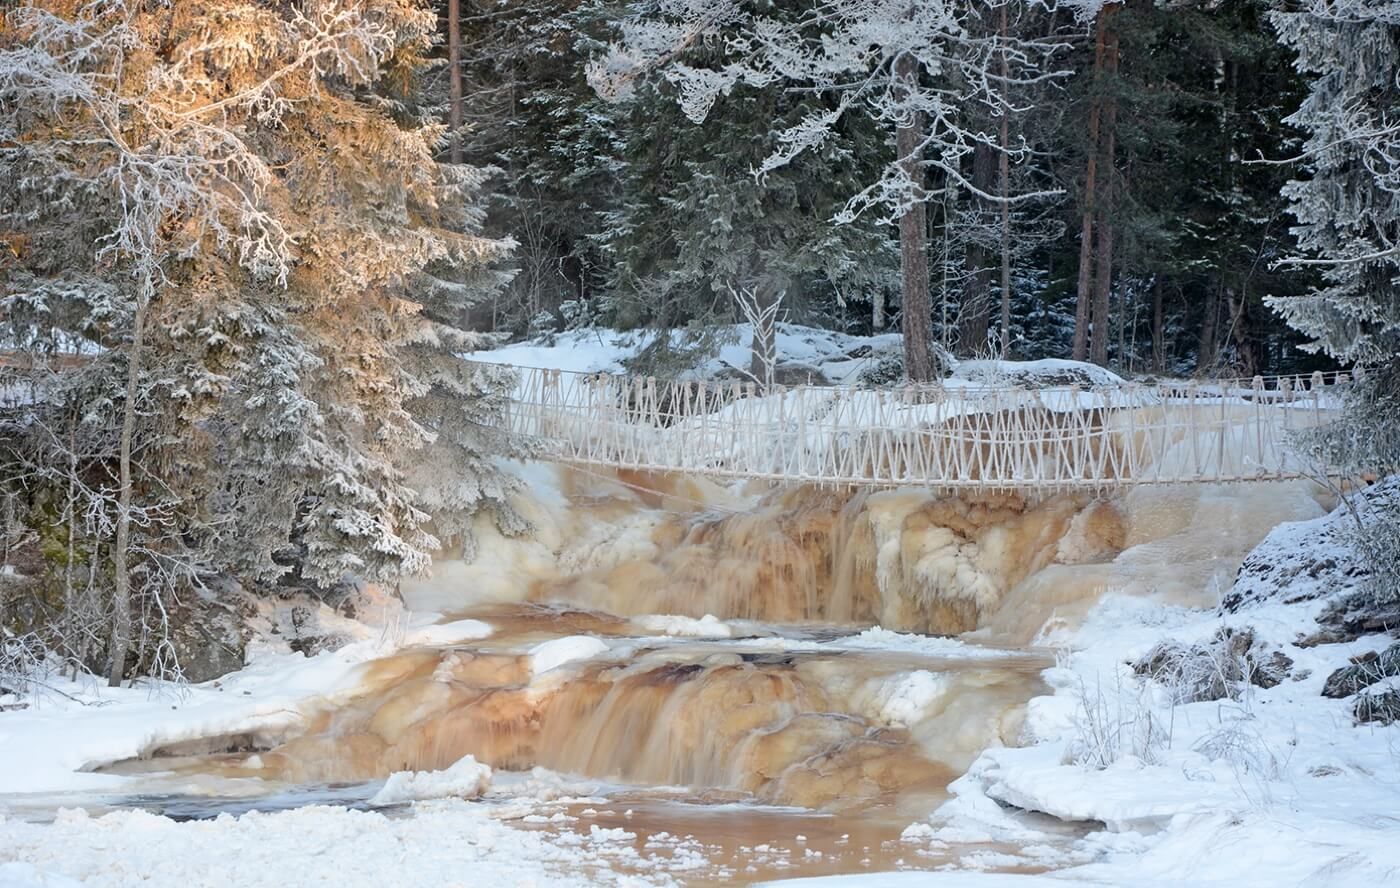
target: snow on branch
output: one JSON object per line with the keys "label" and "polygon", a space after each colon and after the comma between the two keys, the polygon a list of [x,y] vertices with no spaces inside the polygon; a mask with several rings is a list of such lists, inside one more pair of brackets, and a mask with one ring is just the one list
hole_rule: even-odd
{"label": "snow on branch", "polygon": [[[388,24],[373,19],[355,3],[319,3],[310,15],[294,10],[274,29],[250,7],[232,8],[223,26],[181,46],[168,62],[152,54],[146,45],[142,8],[121,2],[96,2],[81,6],[71,18],[32,4],[7,12],[6,29],[21,37],[0,50],[0,102],[12,109],[55,121],[55,138],[10,148],[50,174],[82,179],[119,202],[117,224],[101,239],[97,257],[132,262],[145,289],[155,288],[165,259],[189,257],[212,245],[255,275],[286,284],[295,240],[270,205],[276,178],[265,160],[249,145],[250,123],[275,126],[295,102],[312,99],[330,76],[352,85],[368,82],[397,46],[398,38]],[[289,60],[268,71],[260,63],[270,57]],[[270,30],[286,45],[265,46]]]}
{"label": "snow on branch", "polygon": [[[926,123],[919,155],[921,166],[943,171],[950,182],[991,202],[1001,202],[1003,195],[981,193],[962,177],[960,161],[980,143],[1004,150],[989,136],[968,127],[966,108],[977,104],[1007,114],[1017,110],[1016,95],[1047,79],[1063,76],[1053,58],[1068,45],[1058,38],[1030,39],[1000,33],[989,24],[1000,7],[1019,0],[831,0],[806,8],[695,0],[663,0],[647,4],[620,26],[620,40],[589,67],[589,81],[605,99],[625,98],[639,78],[656,73],[675,86],[682,111],[695,122],[703,120],[717,101],[741,84],[759,87],[776,84],[829,97],[831,104],[774,133],[775,149],[754,173],[761,176],[824,144],[845,115],[856,110],[896,128],[922,118]],[[846,221],[875,206],[896,218],[914,201],[925,200],[939,192],[914,187],[907,167],[895,158],[880,179],[854,196],[837,220]],[[1080,22],[1093,17],[1101,1],[1066,2]],[[712,63],[700,64],[688,50],[703,44]],[[900,59],[913,60],[912,75],[900,76],[895,68]],[[1020,154],[1026,146],[1011,146],[1005,150]]]}

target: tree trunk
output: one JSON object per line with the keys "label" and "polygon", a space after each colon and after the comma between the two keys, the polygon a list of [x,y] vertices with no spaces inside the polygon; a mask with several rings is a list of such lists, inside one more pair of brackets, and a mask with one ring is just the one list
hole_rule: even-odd
{"label": "tree trunk", "polygon": [[[935,376],[930,345],[930,312],[926,209],[924,201],[925,172],[919,154],[924,121],[921,113],[913,113],[896,131],[896,145],[901,164],[913,187],[913,203],[899,219],[902,281],[902,330],[905,353],[905,367],[908,378],[915,382],[929,381]],[[918,67],[915,59],[907,53],[900,56],[895,65],[896,83],[899,92],[905,96],[913,92]]]}
{"label": "tree trunk", "polygon": [[1154,278],[1152,290],[1152,369],[1154,373],[1160,375],[1165,372],[1166,363],[1164,329],[1164,318],[1163,291],[1161,276],[1157,274]]}
{"label": "tree trunk", "polygon": [[449,158],[452,163],[461,163],[462,159],[460,132],[462,121],[462,93],[460,31],[460,0],[448,0],[449,87],[450,91],[449,112],[450,148]]}
{"label": "tree trunk", "polygon": [[[967,283],[964,288],[960,319],[959,352],[965,356],[977,356],[986,350],[991,315],[993,270],[991,264],[991,252],[986,245],[973,241],[966,250]],[[984,193],[990,194],[996,189],[995,149],[980,142],[974,147],[972,179],[974,187]],[[980,232],[987,212],[991,209],[986,198],[973,195],[978,217],[977,227]]]}
{"label": "tree trunk", "polygon": [[1216,359],[1219,304],[1219,285],[1213,280],[1208,289],[1198,343],[1197,373],[1204,373],[1214,365]]}
{"label": "tree trunk", "polygon": [[1089,355],[1090,361],[1101,366],[1108,366],[1108,348],[1112,333],[1111,312],[1111,287],[1114,241],[1114,230],[1101,210],[1099,217],[1096,258],[1095,263],[1096,280],[1091,308],[1091,337]]}
{"label": "tree trunk", "polygon": [[[1009,358],[1011,303],[1010,214],[1009,203],[1010,190],[1009,171],[1009,107],[1003,107],[1000,114],[999,127],[999,163],[1001,207],[1001,304],[999,356],[1003,359]],[[1008,4],[1003,3],[1000,8],[999,28],[1002,45],[1000,61],[1000,71],[1005,90],[1010,87],[1009,68],[1005,43],[1008,37]]]}
{"label": "tree trunk", "polygon": [[1239,354],[1239,376],[1252,377],[1259,372],[1260,360],[1252,333],[1247,298],[1242,294],[1237,297],[1232,288],[1226,288],[1225,293],[1231,317],[1231,334]]}
{"label": "tree trunk", "polygon": [[1086,151],[1086,177],[1084,186],[1080,249],[1072,356],[1076,360],[1085,360],[1088,355],[1088,342],[1093,276],[1094,219],[1102,103],[1097,91],[1102,85],[1106,38],[1110,25],[1110,17],[1119,9],[1118,4],[1107,4],[1100,10],[1097,21],[1094,72],[1094,86],[1096,93],[1091,99],[1088,123],[1088,139]]}
{"label": "tree trunk", "polygon": [[138,294],[133,319],[133,339],[127,361],[128,366],[119,449],[119,486],[113,557],[114,583],[113,604],[114,608],[109,687],[120,687],[125,669],[125,663],[132,639],[132,625],[130,579],[128,552],[130,541],[130,515],[132,495],[131,451],[134,432],[137,394],[141,369],[146,302],[145,294]]}
{"label": "tree trunk", "polygon": [[[1108,362],[1108,347],[1111,335],[1111,296],[1114,238],[1114,224],[1112,216],[1114,207],[1116,126],[1118,103],[1116,96],[1111,94],[1102,100],[1100,139],[1103,145],[1103,155],[1099,172],[1100,195],[1096,202],[1097,230],[1097,253],[1095,261],[1095,285],[1091,311],[1090,361],[1104,367]],[[1099,42],[1103,49],[1102,74],[1111,79],[1118,72],[1118,37],[1104,18]]]}

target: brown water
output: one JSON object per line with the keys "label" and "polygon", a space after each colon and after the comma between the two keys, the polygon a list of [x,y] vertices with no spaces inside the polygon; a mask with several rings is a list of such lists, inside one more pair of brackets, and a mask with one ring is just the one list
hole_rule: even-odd
{"label": "brown water", "polygon": [[[149,757],[108,768],[141,779],[140,786],[174,815],[208,816],[208,806],[184,797],[174,806],[160,793],[200,786],[212,797],[271,794],[326,802],[321,786],[347,786],[338,803],[362,803],[380,779],[397,770],[442,770],[468,753],[498,769],[496,788],[481,803],[518,828],[591,837],[593,829],[610,830],[608,848],[631,848],[631,855],[608,860],[608,867],[642,877],[664,873],[689,885],[720,885],[786,877],[945,866],[972,852],[1014,854],[1015,849],[982,843],[930,851],[927,843],[902,841],[900,833],[946,799],[946,787],[986,745],[1016,742],[1023,703],[1044,690],[1038,674],[1050,662],[1043,654],[1006,652],[961,657],[848,647],[852,628],[830,625],[735,624],[736,639],[679,639],[651,634],[629,619],[567,606],[498,605],[453,616],[489,620],[497,631],[484,642],[409,650],[365,665],[353,700],[308,709],[304,728],[286,737],[223,736],[149,751]],[[593,781],[588,800],[534,798],[520,804],[510,775],[539,767]],[[609,652],[536,675],[528,649],[552,638],[585,634],[610,640]],[[1001,869],[1035,871],[1030,862],[1009,860]],[[263,797],[234,810],[270,806]]]}
{"label": "brown water", "polygon": [[[515,633],[474,645],[412,650],[367,665],[360,695],[348,703],[312,710],[298,735],[217,764],[222,774],[291,784],[366,782],[402,770],[440,770],[468,754],[499,769],[522,771],[535,767],[635,786],[671,786],[738,793],[733,798],[825,810],[849,810],[884,804],[918,813],[983,747],[1016,741],[1017,716],[1026,699],[1043,690],[1037,673],[1049,663],[1044,657],[1021,655],[962,660],[840,648],[839,639],[815,649],[777,650],[773,639],[687,640],[614,636],[619,648],[536,676],[521,646],[536,639],[540,612],[530,608],[517,615]],[[206,750],[255,744],[250,738],[212,738]],[[559,618],[569,629],[601,618],[573,615]],[[187,747],[155,751],[165,755],[200,751]]]}

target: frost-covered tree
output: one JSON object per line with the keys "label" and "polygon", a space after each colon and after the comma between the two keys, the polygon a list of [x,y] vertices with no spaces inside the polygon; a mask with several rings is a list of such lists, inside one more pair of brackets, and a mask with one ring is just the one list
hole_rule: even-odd
{"label": "frost-covered tree", "polygon": [[[976,104],[1009,109],[1014,101],[1009,95],[1053,76],[1046,62],[1060,45],[1054,40],[1010,38],[976,23],[995,19],[992,13],[1004,0],[913,2],[909,0],[837,0],[792,7],[777,3],[700,0],[660,0],[639,5],[637,15],[623,22],[621,39],[589,69],[590,79],[602,95],[624,97],[646,73],[658,70],[677,88],[680,104],[692,121],[703,121],[720,97],[742,85],[791,87],[823,98],[809,113],[773,133],[774,149],[755,171],[760,177],[827,143],[845,114],[862,113],[895,131],[896,151],[879,176],[852,195],[837,218],[847,220],[867,211],[881,212],[900,226],[906,372],[914,379],[930,379],[934,369],[930,350],[926,202],[950,185],[993,203],[1001,198],[965,174],[963,160],[980,146],[1000,151],[997,134],[966,126],[962,108]],[[712,64],[696,65],[686,52],[700,43],[714,48]]]}
{"label": "frost-covered tree", "polygon": [[[1289,121],[1307,133],[1301,160],[1309,177],[1287,183],[1284,190],[1298,223],[1294,230],[1307,256],[1292,263],[1319,267],[1324,286],[1306,295],[1271,301],[1287,322],[1310,338],[1309,348],[1369,369],[1350,394],[1346,416],[1318,432],[1311,443],[1326,463],[1358,472],[1400,470],[1400,3],[1395,0],[1311,0],[1298,8],[1275,12],[1271,18],[1283,42],[1297,51],[1297,66],[1309,79],[1309,95]],[[1373,566],[1372,594],[1385,601],[1400,600],[1400,513],[1390,504],[1359,510],[1358,544]]]}
{"label": "frost-covered tree", "polygon": [[[2,288],[12,342],[28,349],[77,342],[105,381],[120,373],[124,387],[55,388],[84,394],[71,407],[119,429],[112,489],[110,554],[115,588],[112,675],[123,672],[130,618],[145,590],[128,586],[153,572],[128,564],[151,507],[161,503],[169,530],[162,545],[198,551],[202,568],[267,582],[293,569],[323,585],[352,576],[381,580],[425,567],[442,534],[463,535],[478,508],[495,509],[509,529],[521,527],[506,502],[507,484],[492,461],[505,442],[480,430],[500,406],[505,378],[464,364],[454,355],[481,342],[462,327],[468,305],[502,281],[490,269],[510,245],[479,236],[478,171],[433,162],[444,128],[416,106],[412,91],[438,23],[428,4],[398,0],[330,0],[294,5],[257,2],[70,2],[34,0],[8,12],[0,39],[0,177],[15,184],[0,200],[0,223],[15,256]],[[426,452],[437,468],[416,486],[408,474]],[[157,564],[168,552],[147,546],[138,559]]]}
{"label": "frost-covered tree", "polygon": [[1311,0],[1270,17],[1283,42],[1297,51],[1297,68],[1309,78],[1309,94],[1289,121],[1307,134],[1301,159],[1308,176],[1284,187],[1298,224],[1293,228],[1306,255],[1293,263],[1321,267],[1325,286],[1307,295],[1271,301],[1288,322],[1311,338],[1313,347],[1346,362],[1369,364],[1392,361],[1400,351],[1400,1],[1386,0]]}

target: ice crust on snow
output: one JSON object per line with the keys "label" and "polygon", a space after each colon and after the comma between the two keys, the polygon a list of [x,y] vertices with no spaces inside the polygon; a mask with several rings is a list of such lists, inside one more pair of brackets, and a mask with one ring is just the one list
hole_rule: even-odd
{"label": "ice crust on snow", "polygon": [[411,630],[405,633],[403,640],[404,645],[418,645],[433,646],[448,645],[487,638],[492,634],[492,628],[489,624],[476,620],[467,619],[431,625]]}
{"label": "ice crust on snow", "polygon": [[571,662],[591,658],[609,650],[608,644],[593,636],[577,635],[553,639],[530,648],[532,670],[536,676]]}
{"label": "ice crust on snow", "polygon": [[476,798],[483,794],[490,785],[493,770],[486,765],[478,763],[474,756],[468,754],[444,770],[419,772],[407,771],[395,772],[389,776],[382,787],[370,800],[370,805],[381,806],[413,801],[441,798]]}
{"label": "ice crust on snow", "polygon": [[648,631],[662,633],[672,636],[708,638],[725,638],[732,637],[733,631],[727,624],[709,613],[698,619],[675,615],[649,615],[633,618],[632,622]]}

